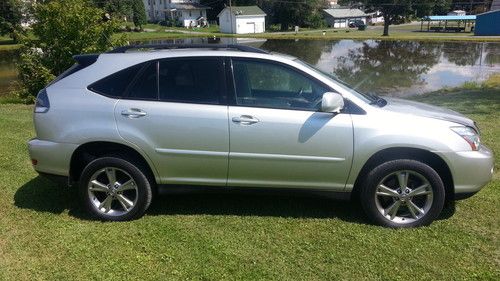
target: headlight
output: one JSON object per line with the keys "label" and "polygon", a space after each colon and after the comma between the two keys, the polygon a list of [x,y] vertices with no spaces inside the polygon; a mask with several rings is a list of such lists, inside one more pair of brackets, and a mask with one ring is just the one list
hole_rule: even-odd
{"label": "headlight", "polygon": [[480,146],[480,137],[478,133],[472,128],[470,127],[461,126],[459,127],[451,127],[450,129],[452,130],[459,135],[471,146],[472,150],[476,151],[479,150]]}

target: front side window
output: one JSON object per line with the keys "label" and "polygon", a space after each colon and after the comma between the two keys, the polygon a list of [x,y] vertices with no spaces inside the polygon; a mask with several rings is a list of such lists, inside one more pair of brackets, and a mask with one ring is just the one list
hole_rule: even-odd
{"label": "front side window", "polygon": [[215,104],[219,104],[221,95],[225,90],[224,67],[221,59],[215,58],[187,58],[185,59],[161,60],[159,67],[159,98],[163,101],[192,103]]}
{"label": "front side window", "polygon": [[318,110],[324,93],[329,91],[327,87],[297,71],[280,64],[270,62],[240,59],[233,59],[233,70],[236,92],[236,101],[237,105],[258,107],[265,107],[285,109],[312,110]]}

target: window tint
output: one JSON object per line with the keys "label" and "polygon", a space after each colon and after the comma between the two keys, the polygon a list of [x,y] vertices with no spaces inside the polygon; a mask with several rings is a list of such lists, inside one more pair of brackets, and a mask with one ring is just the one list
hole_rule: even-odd
{"label": "window tint", "polygon": [[233,59],[233,67],[236,90],[236,101],[238,105],[290,109],[315,110],[319,109],[322,95],[329,90],[318,82],[300,73],[282,65],[260,61],[254,61]]}
{"label": "window tint", "polygon": [[158,94],[157,68],[157,62],[153,62],[148,65],[143,70],[139,75],[132,86],[127,94],[128,98],[142,99],[153,100],[157,100]]}
{"label": "window tint", "polygon": [[107,96],[116,97],[122,97],[122,96],[130,83],[141,69],[143,66],[143,64],[139,64],[125,69],[117,72],[98,81],[90,85],[89,89],[93,91]]}
{"label": "window tint", "polygon": [[217,104],[220,102],[219,97],[224,89],[224,68],[221,60],[217,58],[199,58],[190,59],[161,60],[159,68],[159,92],[160,100],[177,102],[200,103]]}

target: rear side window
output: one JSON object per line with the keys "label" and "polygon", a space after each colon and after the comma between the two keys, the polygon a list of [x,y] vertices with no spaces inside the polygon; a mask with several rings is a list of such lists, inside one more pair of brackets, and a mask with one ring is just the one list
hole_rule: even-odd
{"label": "rear side window", "polygon": [[127,94],[127,98],[133,99],[152,100],[158,100],[158,88],[157,71],[158,61],[147,64],[139,74],[134,83],[130,88]]}
{"label": "rear side window", "polygon": [[126,90],[128,86],[133,80],[136,75],[137,75],[144,65],[145,64],[139,64],[134,66],[133,66],[117,72],[98,81],[90,85],[88,88],[93,91],[100,94],[111,97],[122,97]]}
{"label": "rear side window", "polygon": [[219,104],[221,94],[225,91],[224,68],[221,58],[187,58],[185,59],[161,60],[159,67],[159,96],[162,101],[195,103],[214,104]]}

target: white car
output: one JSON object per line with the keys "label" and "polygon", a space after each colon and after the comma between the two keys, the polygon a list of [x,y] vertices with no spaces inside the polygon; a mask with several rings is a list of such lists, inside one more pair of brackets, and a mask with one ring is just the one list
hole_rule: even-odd
{"label": "white car", "polygon": [[480,143],[479,130],[473,121],[453,111],[420,103],[359,93],[337,80],[294,58],[240,45],[142,45],[122,47],[104,54],[75,56],[77,63],[39,93],[36,104],[34,118],[37,137],[29,142],[29,151],[35,170],[42,174],[62,177],[71,185],[78,186],[82,202],[91,214],[102,220],[129,220],[142,216],[150,204],[154,189],[183,185],[216,186],[222,188],[236,187],[295,188],[328,191],[340,198],[359,198],[368,217],[375,223],[390,227],[412,227],[430,224],[441,212],[445,201],[465,198],[473,194],[490,181],[493,171],[493,156],[491,151]]}

